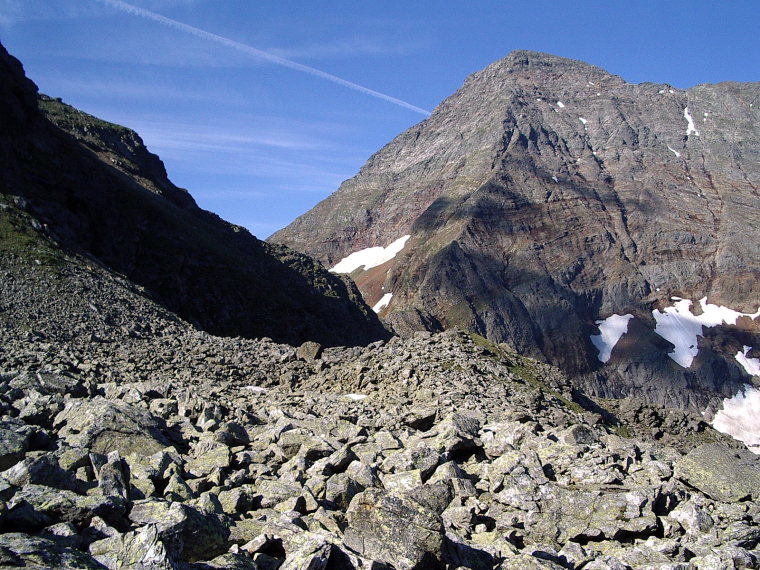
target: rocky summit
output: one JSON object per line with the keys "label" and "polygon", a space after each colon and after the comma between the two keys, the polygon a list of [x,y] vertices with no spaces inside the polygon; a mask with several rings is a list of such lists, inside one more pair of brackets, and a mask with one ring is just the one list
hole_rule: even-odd
{"label": "rocky summit", "polygon": [[352,274],[365,298],[398,333],[463,327],[563,368],[584,391],[606,397],[635,396],[651,402],[700,410],[738,393],[755,369],[741,364],[742,358],[757,358],[760,341],[760,84],[724,83],[681,90],[665,84],[631,84],[592,65],[541,53],[517,51],[468,78],[461,89],[438,106],[429,118],[390,141],[332,195],[271,238],[312,255],[336,271]]}
{"label": "rocky summit", "polygon": [[[0,569],[43,568],[118,570],[280,570],[635,569],[682,570],[754,568],[760,564],[760,459],[742,444],[712,428],[701,416],[635,399],[609,400],[585,396],[561,370],[469,331],[418,332],[390,337],[371,316],[352,284],[326,272],[318,262],[280,247],[270,246],[198,209],[188,193],[171,185],[158,158],[147,153],[137,135],[38,94],[16,61],[3,53],[0,118],[0,404]],[[269,270],[290,302],[255,287],[252,275],[234,271],[233,261]],[[252,300],[245,304],[223,272],[241,280]],[[260,316],[245,330],[237,329],[236,313]],[[324,319],[327,306],[345,329],[327,336],[337,321]],[[341,334],[354,335],[357,346],[341,346]],[[210,305],[184,304],[192,292]],[[385,249],[364,258],[388,257]]]}

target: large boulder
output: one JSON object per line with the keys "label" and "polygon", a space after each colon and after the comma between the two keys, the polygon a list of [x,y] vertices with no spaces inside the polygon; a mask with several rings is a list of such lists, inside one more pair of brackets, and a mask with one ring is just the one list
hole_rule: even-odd
{"label": "large boulder", "polygon": [[443,568],[444,528],[440,515],[412,500],[389,494],[383,490],[371,488],[355,496],[347,510],[348,527],[345,532],[344,544],[364,557],[388,564],[402,570]]}
{"label": "large boulder", "polygon": [[12,430],[0,428],[0,471],[8,469],[23,459],[28,448],[28,440],[29,438]]}
{"label": "large boulder", "polygon": [[130,520],[138,526],[155,525],[159,537],[167,547],[171,553],[189,562],[211,559],[225,552],[230,532],[215,513],[208,513],[186,504],[176,503],[155,499],[148,499],[135,502],[129,516]]}
{"label": "large boulder", "polygon": [[760,497],[760,459],[746,449],[732,449],[722,444],[712,443],[703,445],[691,451],[675,464],[675,476],[716,500],[727,502],[733,502]]}
{"label": "large boulder", "polygon": [[28,568],[46,568],[86,570],[103,570],[104,567],[88,554],[59,544],[55,541],[16,532],[14,533],[0,534],[0,568],[7,568],[23,567]]}
{"label": "large boulder", "polygon": [[119,401],[113,401],[100,397],[89,400],[70,400],[65,407],[55,418],[54,423],[58,429],[59,436],[73,446],[87,448],[99,453],[108,453],[116,450],[123,456],[132,453],[143,455],[152,455],[171,445],[161,431],[161,421],[141,408]]}
{"label": "large boulder", "polygon": [[124,534],[118,534],[90,544],[90,554],[99,562],[109,569],[128,570],[141,570],[149,568],[155,570],[176,570],[179,566],[172,556],[161,539],[156,525],[148,525]]}

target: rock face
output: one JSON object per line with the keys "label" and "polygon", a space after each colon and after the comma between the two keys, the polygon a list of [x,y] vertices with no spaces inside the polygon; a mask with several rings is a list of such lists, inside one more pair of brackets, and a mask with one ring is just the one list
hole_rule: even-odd
{"label": "rock face", "polygon": [[[468,78],[462,88],[436,108],[430,118],[403,133],[370,158],[355,177],[343,183],[338,191],[270,239],[311,254],[330,268],[355,251],[387,246],[406,234],[412,236],[393,260],[352,274],[370,306],[386,298],[380,313],[400,334],[415,329],[466,328],[562,367],[587,391],[609,397],[633,395],[649,401],[701,409],[717,395],[732,396],[748,377],[733,357],[744,346],[759,346],[758,321],[745,318],[735,327],[718,327],[699,339],[699,357],[686,369],[666,356],[672,345],[654,332],[653,310],[669,306],[673,296],[710,302],[753,314],[760,305],[760,105],[760,84],[721,83],[682,90],[649,83],[633,85],[594,66],[541,53],[517,51]],[[594,322],[612,315],[633,314],[627,333],[603,367],[589,336],[600,333]]]}
{"label": "rock face", "polygon": [[[3,302],[27,302],[33,310],[62,300],[54,291],[73,265],[101,265],[138,285],[168,310],[214,334],[271,338],[296,344],[311,340],[327,345],[366,344],[389,335],[365,304],[352,283],[331,274],[312,259],[281,246],[261,242],[244,230],[198,208],[190,194],[170,183],[160,159],[147,151],[138,135],[131,130],[102,121],[48,97],[38,96],[34,84],[24,77],[21,65],[0,46],[0,163],[0,230],[3,236],[2,267],[15,275],[3,277],[4,286],[25,291],[4,291]],[[20,271],[16,261],[25,259],[43,268],[47,274],[34,283],[29,271]]]}

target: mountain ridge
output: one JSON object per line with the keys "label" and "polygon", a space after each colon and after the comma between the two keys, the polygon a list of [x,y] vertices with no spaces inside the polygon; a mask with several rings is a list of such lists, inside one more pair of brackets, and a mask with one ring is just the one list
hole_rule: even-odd
{"label": "mountain ridge", "polygon": [[38,98],[36,85],[24,76],[22,65],[3,49],[0,53],[4,103],[0,149],[4,166],[0,178],[6,208],[19,208],[32,218],[36,234],[72,253],[84,255],[141,286],[163,307],[207,331],[228,336],[269,337],[296,345],[308,340],[328,345],[365,344],[388,337],[388,333],[363,301],[351,282],[327,272],[318,262],[283,246],[261,242],[244,229],[199,208],[187,191],[172,184],[160,159],[146,150],[139,136],[129,129],[102,121],[45,95]]}
{"label": "mountain ridge", "polygon": [[[580,386],[603,397],[631,395],[699,410],[737,393],[748,377],[731,356],[743,345],[760,346],[756,321],[714,340],[691,369],[675,370],[668,356],[668,341],[655,334],[653,311],[670,307],[672,297],[701,299],[751,314],[760,306],[760,233],[746,228],[760,228],[760,143],[755,102],[760,96],[760,85],[729,82],[680,90],[666,84],[631,84],[595,66],[537,52],[518,51],[470,76],[458,91],[439,105],[428,119],[399,135],[369,159],[359,173],[313,209],[270,238],[311,254],[330,267],[354,251],[389,244],[403,235],[411,235],[406,247],[386,266],[351,273],[371,306],[389,292],[394,296],[381,316],[400,332],[421,328],[460,326],[514,346],[524,354],[546,359],[577,378]],[[630,335],[638,337],[637,361],[618,357],[624,344],[603,367],[589,338],[598,332],[595,321],[626,312],[635,316]]]}

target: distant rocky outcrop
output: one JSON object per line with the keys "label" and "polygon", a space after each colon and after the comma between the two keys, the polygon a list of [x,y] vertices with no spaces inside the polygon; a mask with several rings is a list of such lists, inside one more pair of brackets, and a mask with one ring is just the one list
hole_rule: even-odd
{"label": "distant rocky outcrop", "polygon": [[[666,84],[632,84],[589,64],[535,52],[517,51],[468,78],[460,90],[440,104],[428,119],[401,134],[370,158],[357,175],[316,207],[270,238],[312,255],[330,268],[351,254],[411,236],[393,260],[351,272],[370,306],[380,302],[380,315],[401,334],[417,329],[464,327],[560,366],[586,390],[605,397],[636,396],[649,401],[700,409],[736,393],[749,377],[734,355],[760,344],[758,318],[743,317],[734,325],[706,329],[702,337],[667,339],[656,333],[653,311],[672,307],[672,297],[691,299],[755,315],[760,301],[760,84],[727,83],[680,90]],[[625,335],[604,365],[590,336],[599,334],[596,322],[614,315],[633,315]],[[699,355],[685,367],[668,357],[674,342]]]}
{"label": "distant rocky outcrop", "polygon": [[[134,131],[97,119],[52,98],[37,94],[36,86],[24,76],[22,66],[0,46],[0,219],[3,242],[0,260],[14,287],[28,287],[2,299],[3,303],[25,302],[31,308],[68,301],[60,298],[44,299],[41,294],[55,295],[55,280],[65,281],[72,264],[100,265],[134,283],[166,309],[205,330],[227,336],[268,337],[297,345],[309,339],[327,345],[355,345],[388,338],[388,334],[350,281],[328,273],[318,262],[285,247],[262,242],[240,227],[228,223],[198,207],[188,192],[171,184],[160,158],[150,153]],[[30,262],[48,267],[47,280],[29,282],[35,274],[22,270]],[[49,321],[59,329],[63,321],[58,313]],[[31,326],[40,330],[43,320]]]}

